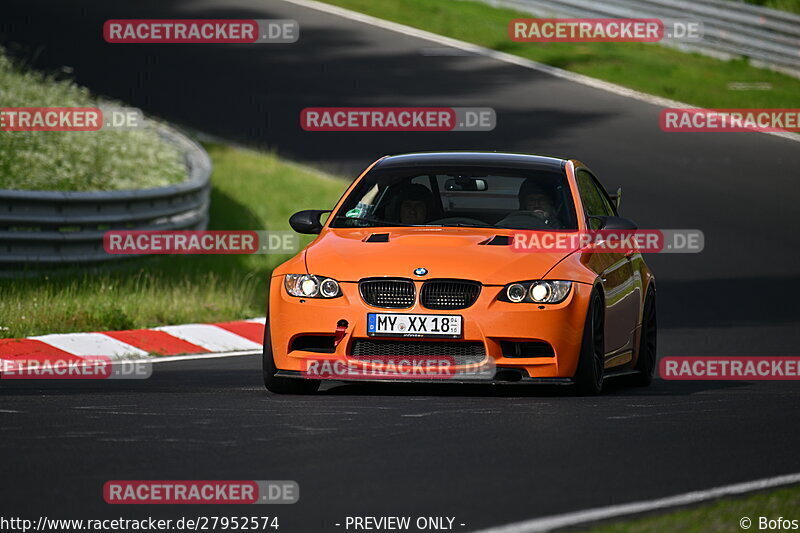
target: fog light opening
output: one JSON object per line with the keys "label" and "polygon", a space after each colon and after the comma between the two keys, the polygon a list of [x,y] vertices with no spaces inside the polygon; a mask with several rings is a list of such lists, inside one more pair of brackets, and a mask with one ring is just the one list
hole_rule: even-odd
{"label": "fog light opening", "polygon": [[501,369],[496,372],[494,379],[495,381],[506,382],[518,382],[522,380],[523,376],[521,371],[517,369]]}

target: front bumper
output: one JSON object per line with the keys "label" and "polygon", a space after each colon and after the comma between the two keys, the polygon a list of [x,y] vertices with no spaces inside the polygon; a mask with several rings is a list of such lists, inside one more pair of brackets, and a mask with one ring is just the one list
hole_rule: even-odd
{"label": "front bumper", "polygon": [[[356,282],[340,282],[342,296],[331,299],[298,298],[288,295],[283,286],[283,275],[271,279],[269,317],[273,356],[279,375],[287,377],[303,377],[310,361],[352,362],[360,360],[352,356],[354,341],[376,339],[367,334],[367,313],[457,314],[463,316],[463,335],[461,339],[446,342],[478,342],[484,345],[487,360],[501,375],[503,370],[518,372],[521,379],[509,381],[568,383],[575,373],[579,356],[586,313],[592,286],[574,282],[570,294],[563,303],[552,305],[502,302],[496,299],[503,286],[484,286],[475,304],[466,309],[447,311],[425,309],[417,302],[409,309],[388,309],[372,307],[363,301]],[[347,321],[347,329],[340,343],[328,353],[297,348],[296,338],[303,336],[333,336],[339,321]],[[512,357],[502,351],[507,342],[547,342],[552,348],[553,355],[545,357]],[[391,339],[412,342],[431,339],[393,337]],[[448,381],[473,381],[454,376]],[[415,282],[418,294],[423,282]]]}
{"label": "front bumper", "polygon": [[[568,386],[575,383],[573,378],[535,378],[526,376],[520,371],[517,376],[513,377],[508,375],[504,372],[498,371],[492,378],[475,378],[465,377],[449,378],[445,381],[430,381],[431,383],[446,384],[523,384],[553,385]],[[366,381],[373,382],[413,384],[417,384],[424,380],[416,379],[406,379],[401,377],[388,379],[373,377],[366,379],[350,379],[337,377],[335,381],[354,382],[362,382]],[[304,372],[285,370],[278,370],[275,375],[279,377],[293,379],[310,379]]]}

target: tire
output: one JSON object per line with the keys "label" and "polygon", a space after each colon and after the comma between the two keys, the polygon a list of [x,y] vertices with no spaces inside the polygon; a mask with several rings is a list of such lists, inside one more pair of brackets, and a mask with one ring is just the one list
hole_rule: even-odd
{"label": "tire", "polygon": [[579,395],[589,396],[601,394],[603,384],[605,351],[604,344],[604,311],[601,298],[597,292],[593,291],[591,296],[584,327],[582,345],[577,369],[574,377],[575,381],[575,392]]}
{"label": "tire", "polygon": [[635,369],[639,371],[638,375],[633,376],[633,384],[637,386],[646,386],[650,385],[653,379],[657,363],[657,323],[655,289],[649,288],[645,300],[643,311],[638,355]]}
{"label": "tire", "polygon": [[265,325],[265,333],[264,337],[262,366],[264,382],[266,389],[272,393],[281,394],[313,394],[320,388],[320,380],[309,380],[298,378],[290,378],[276,377],[275,374],[278,370],[274,362],[272,353],[270,329],[269,321]]}

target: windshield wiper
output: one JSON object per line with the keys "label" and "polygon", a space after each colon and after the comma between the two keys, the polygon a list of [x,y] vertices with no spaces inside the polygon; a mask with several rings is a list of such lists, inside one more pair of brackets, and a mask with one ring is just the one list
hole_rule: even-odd
{"label": "windshield wiper", "polygon": [[478,228],[491,228],[495,226],[487,224],[481,224],[455,223],[450,223],[446,224],[426,224],[421,226],[426,227],[440,227],[444,228],[449,227],[455,227]]}
{"label": "windshield wiper", "polygon": [[458,223],[446,224],[405,224],[364,217],[348,217],[344,215],[338,215],[333,219],[338,220],[345,220],[366,222],[375,225],[371,227],[382,226],[405,227],[457,227],[480,228],[490,228],[495,226],[487,224],[480,225],[478,224]]}
{"label": "windshield wiper", "polygon": [[494,226],[487,224],[476,224],[460,223],[456,223],[454,224],[448,224],[443,227],[457,227],[480,228],[487,228],[494,227]]}
{"label": "windshield wiper", "polygon": [[379,226],[411,227],[415,227],[413,225],[405,224],[398,223],[363,217],[349,217],[342,215],[338,215],[334,218],[337,220],[343,220],[358,221],[367,222],[374,225]]}

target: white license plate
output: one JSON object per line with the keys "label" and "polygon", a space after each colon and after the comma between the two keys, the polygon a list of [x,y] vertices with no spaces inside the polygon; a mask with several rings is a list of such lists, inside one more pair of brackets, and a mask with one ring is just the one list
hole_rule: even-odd
{"label": "white license plate", "polygon": [[369,336],[421,337],[437,337],[458,338],[462,337],[462,317],[458,315],[433,315],[399,314],[368,313],[367,332]]}

